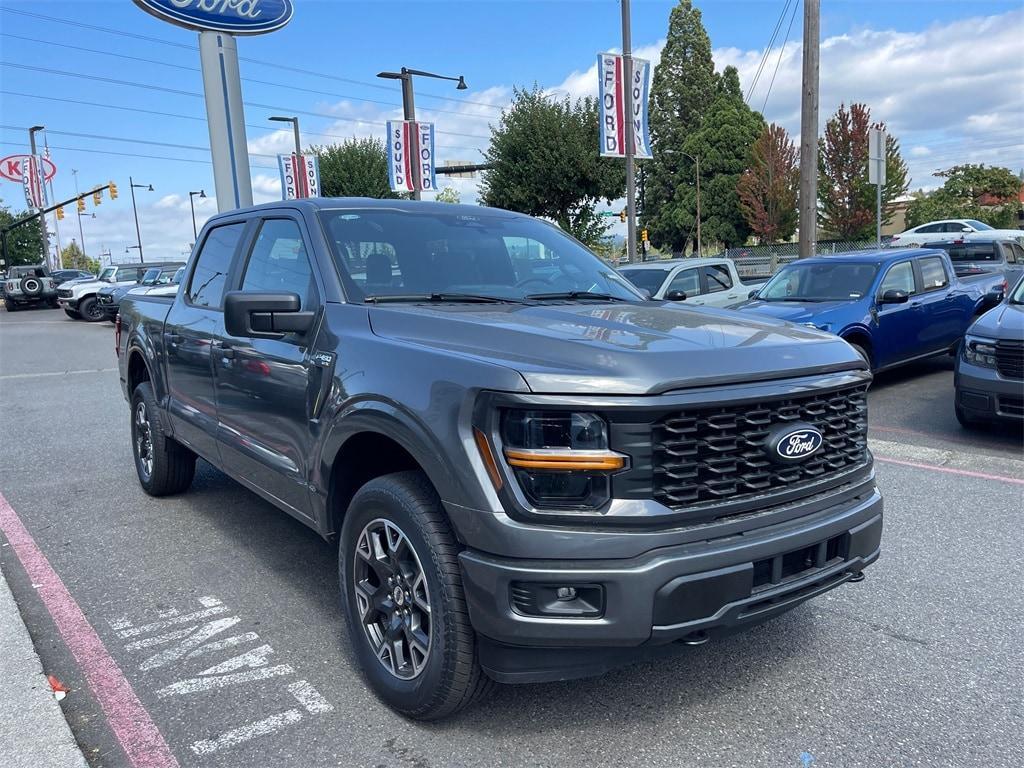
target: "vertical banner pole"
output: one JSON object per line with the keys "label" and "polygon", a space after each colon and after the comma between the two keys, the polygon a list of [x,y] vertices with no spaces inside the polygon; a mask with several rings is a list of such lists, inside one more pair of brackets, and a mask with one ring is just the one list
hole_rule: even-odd
{"label": "vertical banner pole", "polygon": [[627,253],[629,263],[635,263],[637,259],[636,228],[636,213],[635,154],[634,124],[633,119],[631,39],[630,14],[630,0],[621,0],[623,52],[622,96],[624,103],[624,144],[627,199],[626,203],[627,215]]}
{"label": "vertical banner pole", "polygon": [[251,206],[253,202],[238,62],[237,46],[234,36],[222,32],[202,31],[199,35],[199,44],[218,212]]}

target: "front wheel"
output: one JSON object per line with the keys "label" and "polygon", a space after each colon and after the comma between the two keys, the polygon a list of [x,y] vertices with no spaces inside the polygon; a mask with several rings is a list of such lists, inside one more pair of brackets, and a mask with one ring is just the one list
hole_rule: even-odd
{"label": "front wheel", "polygon": [[955,413],[957,420],[964,429],[971,430],[975,430],[982,426],[983,422],[980,420],[970,415],[958,402],[955,406]]}
{"label": "front wheel", "polygon": [[147,381],[137,385],[131,401],[131,434],[134,460],[140,484],[147,494],[158,497],[183,492],[190,486],[194,476],[196,460],[195,454],[171,438],[164,435],[160,429],[157,414],[157,405],[151,384]]}
{"label": "front wheel", "polygon": [[78,311],[83,319],[89,322],[97,322],[103,319],[104,315],[103,310],[96,297],[92,296],[85,299],[79,303]]}
{"label": "front wheel", "polygon": [[13,312],[18,310],[19,308],[18,304],[14,301],[4,296],[4,301],[5,309],[9,312]]}
{"label": "front wheel", "polygon": [[357,492],[348,509],[340,536],[339,579],[351,644],[362,671],[372,689],[389,706],[410,717],[423,720],[436,720],[458,711],[486,693],[493,684],[482,672],[476,657],[476,638],[469,619],[462,586],[455,539],[436,492],[422,473],[409,471],[382,476],[367,483]]}

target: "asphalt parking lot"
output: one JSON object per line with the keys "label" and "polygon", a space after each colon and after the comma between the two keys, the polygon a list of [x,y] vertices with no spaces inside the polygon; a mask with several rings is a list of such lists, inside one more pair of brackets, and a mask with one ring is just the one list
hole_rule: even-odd
{"label": "asphalt parking lot", "polygon": [[[1019,432],[966,433],[956,423],[952,409],[952,360],[940,359],[879,377],[869,396],[871,428],[887,515],[882,557],[860,584],[847,585],[748,633],[579,682],[500,688],[489,701],[444,723],[425,725],[404,720],[376,701],[349,661],[338,604],[335,549],[315,534],[202,462],[191,492],[173,499],[149,499],[137,485],[128,439],[128,414],[118,383],[111,325],[70,322],[60,310],[0,314],[0,492],[114,661],[170,752],[170,760],[154,751],[151,765],[436,768],[447,766],[1018,766],[1024,764],[1024,698],[1019,681],[1024,662],[1020,617],[1024,612],[1021,515],[1024,510],[1024,453]],[[4,540],[0,562],[47,670],[72,690],[61,704],[91,766],[126,766],[125,744],[141,737],[117,725],[121,713],[104,712],[84,681],[81,665],[96,661],[73,658],[22,563]],[[178,657],[165,653],[176,630],[199,619],[225,621],[236,644]],[[213,669],[232,683],[215,688],[205,682]]]}

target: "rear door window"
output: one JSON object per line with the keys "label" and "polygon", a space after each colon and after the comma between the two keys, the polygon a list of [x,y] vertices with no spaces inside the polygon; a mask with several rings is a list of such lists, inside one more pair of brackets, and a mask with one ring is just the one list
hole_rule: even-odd
{"label": "rear door window", "polygon": [[944,288],[948,285],[948,277],[942,259],[934,257],[921,258],[919,262],[922,286],[921,288],[922,292],[932,291]]}
{"label": "rear door window", "polygon": [[213,228],[208,233],[198,254],[186,293],[186,298],[189,304],[198,307],[220,309],[233,257],[245,227],[243,221]]}
{"label": "rear door window", "polygon": [[713,265],[702,268],[706,279],[708,293],[713,293],[727,290],[731,288],[733,284],[730,276],[728,267],[721,265]]}

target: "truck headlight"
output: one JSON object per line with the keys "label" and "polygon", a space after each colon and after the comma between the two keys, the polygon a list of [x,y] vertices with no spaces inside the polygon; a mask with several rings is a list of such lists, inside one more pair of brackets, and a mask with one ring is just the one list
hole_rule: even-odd
{"label": "truck headlight", "polygon": [[502,413],[501,428],[504,457],[529,501],[536,507],[579,508],[593,509],[605,503],[610,496],[609,475],[626,467],[627,457],[608,449],[608,425],[599,415],[582,412],[527,410],[507,410]]}
{"label": "truck headlight", "polygon": [[996,341],[988,338],[966,335],[963,344],[963,356],[965,361],[979,367],[996,368],[995,347]]}

